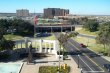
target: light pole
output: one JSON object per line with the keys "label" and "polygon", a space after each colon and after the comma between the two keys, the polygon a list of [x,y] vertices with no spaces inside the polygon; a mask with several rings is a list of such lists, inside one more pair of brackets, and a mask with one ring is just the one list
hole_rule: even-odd
{"label": "light pole", "polygon": [[59,62],[58,73],[60,73],[60,51],[61,47],[61,43],[60,41],[60,45],[59,54]]}
{"label": "light pole", "polygon": [[78,69],[79,67],[79,53],[78,55]]}

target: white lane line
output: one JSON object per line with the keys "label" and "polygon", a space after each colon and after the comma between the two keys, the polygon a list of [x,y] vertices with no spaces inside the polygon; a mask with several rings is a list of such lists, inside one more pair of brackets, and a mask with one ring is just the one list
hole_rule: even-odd
{"label": "white lane line", "polygon": [[91,71],[93,71],[93,70],[83,59],[79,56],[80,59],[88,66]]}
{"label": "white lane line", "polygon": [[[85,56],[92,62],[97,66],[99,65],[92,60],[92,59],[87,56],[86,53],[82,53],[85,54]],[[74,45],[70,42],[67,43],[69,43],[73,46],[76,47],[74,48],[80,51],[79,48],[78,48]],[[105,70],[101,67],[98,67],[103,71]]]}
{"label": "white lane line", "polygon": [[104,71],[82,71],[85,73],[104,73]]}

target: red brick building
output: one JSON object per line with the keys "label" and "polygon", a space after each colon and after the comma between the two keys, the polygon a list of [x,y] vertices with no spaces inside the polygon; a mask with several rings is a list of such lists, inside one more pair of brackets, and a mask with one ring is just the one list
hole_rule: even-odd
{"label": "red brick building", "polygon": [[54,8],[47,8],[45,9],[44,10],[44,18],[53,18],[55,16],[66,16],[64,15],[69,14],[69,10],[67,9]]}

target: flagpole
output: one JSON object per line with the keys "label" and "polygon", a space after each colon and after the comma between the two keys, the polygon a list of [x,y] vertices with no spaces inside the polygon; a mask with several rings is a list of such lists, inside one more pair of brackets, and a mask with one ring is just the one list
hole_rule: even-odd
{"label": "flagpole", "polygon": [[38,17],[36,16],[34,16],[34,39],[36,37],[35,32],[36,34],[36,27],[38,19]]}
{"label": "flagpole", "polygon": [[34,39],[35,37],[36,30],[35,26],[36,24],[34,22]]}

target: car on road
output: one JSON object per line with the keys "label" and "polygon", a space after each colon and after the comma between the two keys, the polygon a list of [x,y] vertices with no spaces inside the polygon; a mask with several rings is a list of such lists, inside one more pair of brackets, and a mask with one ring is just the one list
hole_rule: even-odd
{"label": "car on road", "polygon": [[36,35],[37,37],[41,37],[41,33],[37,33]]}
{"label": "car on road", "polygon": [[104,64],[103,67],[106,68],[110,73],[110,64]]}
{"label": "car on road", "polygon": [[82,43],[79,45],[83,48],[84,48],[88,47]]}

